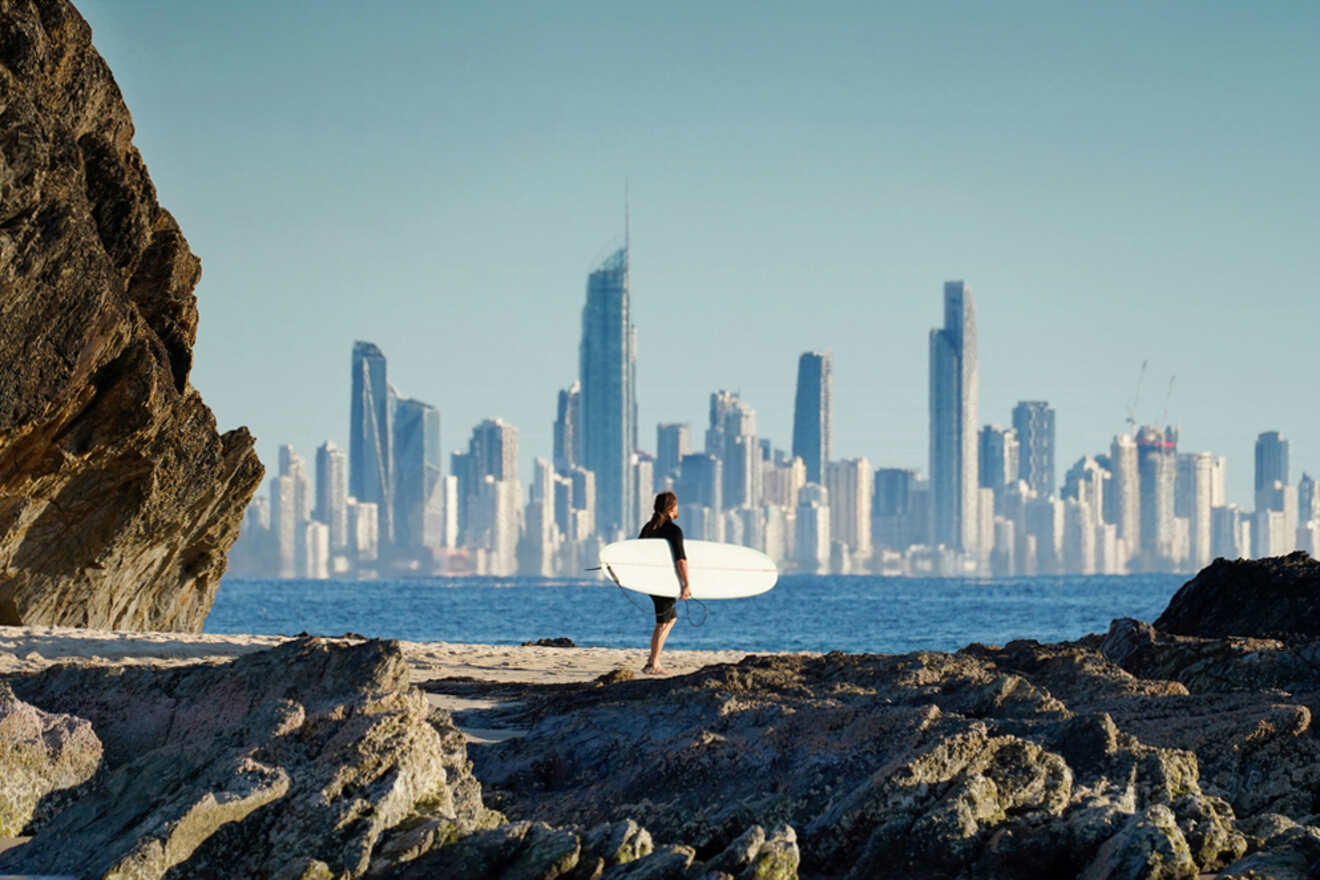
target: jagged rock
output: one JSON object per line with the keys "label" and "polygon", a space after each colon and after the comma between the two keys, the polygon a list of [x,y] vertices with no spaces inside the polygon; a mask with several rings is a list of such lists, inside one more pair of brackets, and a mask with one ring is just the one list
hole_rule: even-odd
{"label": "jagged rock", "polygon": [[626,864],[654,852],[654,844],[649,832],[630,818],[618,822],[604,823],[589,830],[582,836],[582,854],[578,868],[571,876],[570,880],[589,880],[600,875],[607,868]]}
{"label": "jagged rock", "polygon": [[188,381],[197,326],[195,289],[201,270],[172,216],[160,206],[141,156],[132,144],[133,124],[109,69],[92,47],[90,28],[67,0],[34,0],[0,6],[0,312],[0,516],[0,624],[52,624],[108,628],[200,631],[238,531],[243,509],[264,474],[246,428],[218,435],[214,417]]}
{"label": "jagged rock", "polygon": [[1177,591],[1162,614],[1153,622],[1157,629],[1173,634],[1209,637],[1239,636],[1293,639],[1320,637],[1320,563],[1303,550],[1286,556],[1249,560],[1217,559]]}
{"label": "jagged rock", "polygon": [[0,838],[18,836],[33,817],[41,800],[53,792],[74,788],[92,777],[101,762],[102,746],[88,721],[68,715],[44,712],[17,699],[7,683],[0,681]]}
{"label": "jagged rock", "polygon": [[1218,875],[1221,880],[1311,880],[1320,875],[1320,828],[1309,826],[1296,826],[1272,837],[1263,849],[1235,862]]}
{"label": "jagged rock", "polygon": [[733,876],[738,880],[795,880],[800,862],[800,857],[795,830],[789,826],[781,826],[773,830],[768,838],[762,826],[754,826],[730,844],[726,850],[705,866],[708,873],[726,873]]}
{"label": "jagged rock", "polygon": [[52,819],[25,845],[0,856],[0,869],[97,877],[266,876],[278,866],[312,878],[325,871],[336,877],[356,877],[366,872],[374,846],[385,831],[417,815],[449,819],[463,833],[490,821],[469,771],[463,740],[446,713],[432,712],[421,693],[408,686],[407,670],[397,644],[375,641],[349,645],[308,637],[222,664],[164,668],[54,667],[36,675],[11,679],[16,692],[35,705],[73,712],[89,719],[102,738],[107,768],[91,790]]}
{"label": "jagged rock", "polygon": [[1172,811],[1164,805],[1154,804],[1140,814],[1134,814],[1119,832],[1102,846],[1094,859],[1080,876],[1080,880],[1195,880],[1199,871]]}
{"label": "jagged rock", "polygon": [[793,828],[783,825],[768,836],[760,826],[749,829],[726,850],[707,863],[697,860],[694,847],[672,844],[654,848],[649,833],[631,820],[603,824],[586,831],[576,827],[555,827],[539,822],[518,821],[463,836],[413,859],[373,867],[373,873],[401,880],[423,880],[434,877],[461,877],[465,880],[673,880],[796,880],[800,857]]}
{"label": "jagged rock", "polygon": [[1258,692],[1271,689],[1290,691],[1320,691],[1320,638],[1288,643],[1274,639],[1235,637],[1208,638],[1167,634],[1144,622],[1125,618],[1113,621],[1101,645],[1104,656],[1133,674],[1144,678],[1177,680],[1191,693]]}
{"label": "jagged rock", "polygon": [[[999,652],[987,649],[951,655],[922,652],[899,656],[763,657],[661,681],[603,682],[529,698],[528,736],[472,749],[477,774],[514,816],[557,824],[589,824],[622,814],[634,815],[663,840],[680,841],[705,852],[726,850],[750,827],[788,823],[799,829],[804,872],[861,876],[892,870],[953,877],[973,865],[998,878],[1077,874],[1106,840],[1151,804],[1182,804],[1187,796],[1201,797],[1197,756],[1174,741],[1153,746],[1120,728],[1104,707],[1124,712],[1187,693],[1186,688],[1137,679],[1091,648],[1023,644]],[[1203,852],[1233,856],[1231,807],[1221,813],[1177,815],[1198,831]],[[1040,683],[1054,682],[1079,702],[1076,711]],[[707,870],[734,873],[715,860]]]}
{"label": "jagged rock", "polygon": [[1171,805],[1195,863],[1202,872],[1219,869],[1243,856],[1249,847],[1246,836],[1234,826],[1234,814],[1231,806],[1224,799],[1189,793]]}
{"label": "jagged rock", "polygon": [[695,859],[695,851],[691,847],[680,845],[666,845],[639,859],[608,870],[602,875],[601,880],[688,880],[688,869],[692,866]]}
{"label": "jagged rock", "polygon": [[598,850],[592,850],[592,844],[611,840],[611,831],[602,829],[582,836],[573,829],[554,828],[543,823],[516,822],[469,835],[405,864],[393,866],[387,876],[404,880],[438,877],[461,877],[473,880],[504,878],[511,880],[554,880],[558,878],[599,877],[606,864],[623,864]]}

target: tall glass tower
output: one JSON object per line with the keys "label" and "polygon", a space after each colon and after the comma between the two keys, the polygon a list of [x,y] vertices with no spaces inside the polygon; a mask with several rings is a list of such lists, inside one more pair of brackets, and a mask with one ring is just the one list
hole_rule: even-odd
{"label": "tall glass tower", "polygon": [[359,501],[377,503],[380,539],[386,543],[393,540],[393,467],[392,442],[393,392],[387,380],[385,356],[375,344],[356,340],[352,351],[349,441],[349,493]]}
{"label": "tall glass tower", "polygon": [[588,276],[580,349],[580,439],[581,465],[595,474],[597,526],[606,536],[618,531],[633,533],[640,524],[629,522],[634,494],[631,457],[637,445],[635,329],[632,323],[630,301],[629,248],[626,243]]}
{"label": "tall glass tower", "polygon": [[1056,486],[1055,445],[1055,410],[1045,401],[1020,401],[1012,412],[1013,425],[1019,442],[1020,476],[1041,498],[1054,496]]}
{"label": "tall glass tower", "polygon": [[1254,488],[1256,492],[1271,488],[1276,480],[1287,485],[1289,478],[1289,441],[1278,431],[1261,432],[1257,438],[1255,446],[1255,477]]}
{"label": "tall glass tower", "polygon": [[413,549],[440,545],[440,523],[441,479],[443,475],[440,439],[440,413],[435,407],[415,399],[406,399],[398,402],[394,423],[395,505],[395,541],[398,546]]}
{"label": "tall glass tower", "polygon": [[967,553],[977,550],[978,470],[978,427],[979,371],[977,355],[975,311],[971,292],[962,281],[949,281],[944,284],[944,327],[930,331],[930,430],[929,434],[932,514],[932,542]]}
{"label": "tall glass tower", "polygon": [[807,352],[800,355],[795,400],[792,454],[802,458],[805,464],[807,482],[824,485],[826,464],[831,456],[832,426],[832,358],[828,352]]}

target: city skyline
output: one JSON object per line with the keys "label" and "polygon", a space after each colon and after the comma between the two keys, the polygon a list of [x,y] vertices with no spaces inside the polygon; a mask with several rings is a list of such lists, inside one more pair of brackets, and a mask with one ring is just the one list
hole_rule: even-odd
{"label": "city skyline", "polygon": [[[1134,3],[1082,9],[1023,3],[931,9],[853,6],[834,17],[758,8],[581,11],[387,7],[371,12],[329,0],[313,17],[240,0],[226,7],[91,0],[81,7],[133,113],[138,143],[160,194],[203,262],[193,380],[224,428],[249,425],[272,471],[283,439],[307,453],[344,424],[339,382],[344,339],[369,338],[390,353],[395,383],[443,407],[446,449],[463,440],[456,428],[495,414],[525,428],[524,449],[546,447],[545,397],[573,377],[581,278],[619,220],[624,180],[631,179],[633,319],[642,329],[638,424],[701,420],[711,389],[735,389],[758,411],[763,435],[789,437],[794,359],[804,350],[831,350],[836,373],[835,455],[926,466],[926,391],[903,380],[926,346],[904,328],[932,325],[927,292],[943,278],[967,277],[979,297],[983,421],[1005,424],[1017,399],[1048,400],[1059,411],[1058,448],[1077,451],[1122,428],[1142,361],[1151,361],[1135,420],[1182,425],[1183,435],[1240,463],[1251,456],[1258,425],[1293,436],[1295,461],[1315,461],[1320,450],[1320,414],[1308,409],[1316,306],[1308,291],[1320,184],[1309,145],[1320,140],[1320,121],[1295,109],[1316,104],[1320,72],[1310,41],[1320,10],[1173,4],[1157,17]],[[1250,506],[1253,490],[1240,465],[1229,474],[1231,498]],[[346,103],[366,114],[347,126]]]}
{"label": "city skyline", "polygon": [[[316,450],[316,485],[293,445],[280,446],[278,473],[249,509],[235,556],[238,573],[291,577],[372,577],[393,574],[575,574],[608,542],[627,537],[644,516],[653,492],[675,489],[691,537],[751,546],[800,572],[997,575],[1124,573],[1134,571],[1197,570],[1214,556],[1257,557],[1320,548],[1320,492],[1310,474],[1290,485],[1290,440],[1278,431],[1260,431],[1254,448],[1254,508],[1229,503],[1226,490],[1227,457],[1207,451],[1179,453],[1179,428],[1141,425],[1115,435],[1107,451],[1081,455],[1069,468],[1056,495],[1055,409],[1044,400],[1021,400],[1012,410],[1013,428],[979,424],[979,358],[976,312],[970,288],[960,280],[943,283],[943,326],[929,330],[929,472],[874,465],[865,457],[835,459],[830,453],[833,372],[830,352],[808,351],[798,358],[791,452],[757,432],[757,413],[734,391],[711,392],[703,452],[693,451],[690,423],[658,423],[654,453],[637,445],[635,385],[637,328],[629,318],[626,245],[588,275],[580,348],[581,379],[557,392],[552,449],[536,456],[524,506],[516,425],[487,417],[472,430],[467,450],[454,449],[446,477],[439,448],[440,410],[418,399],[402,397],[387,377],[388,359],[371,341],[354,341],[350,362],[350,456],[329,439]],[[622,477],[603,487],[595,469],[584,467],[592,435],[631,441]],[[617,441],[594,451],[597,467],[618,468]],[[595,387],[596,405],[584,408],[582,386]],[[378,425],[393,426],[380,449]]]}

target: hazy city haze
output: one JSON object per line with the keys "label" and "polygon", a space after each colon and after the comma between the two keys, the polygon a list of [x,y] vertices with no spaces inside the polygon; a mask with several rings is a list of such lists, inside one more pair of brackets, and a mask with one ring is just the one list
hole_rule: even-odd
{"label": "hazy city haze", "polygon": [[1315,7],[1273,9],[1225,4],[1113,4],[1085,11],[1044,4],[879,7],[863,3],[797,11],[754,4],[629,10],[599,3],[537,8],[328,3],[306,8],[94,0],[80,4],[135,116],[137,144],[204,266],[194,380],[225,428],[248,423],[269,466],[287,441],[307,456],[327,438],[347,443],[349,353],[353,339],[371,339],[389,354],[391,382],[440,409],[445,450],[465,445],[472,426],[496,415],[519,427],[524,474],[533,455],[550,455],[556,392],[576,380],[584,277],[623,236],[623,180],[632,188],[632,283],[640,437],[649,448],[658,421],[701,424],[710,392],[734,388],[757,413],[760,435],[789,445],[797,358],[805,350],[832,352],[834,456],[866,456],[875,467],[927,467],[927,331],[939,323],[942,282],[963,277],[976,293],[982,423],[1009,424],[1017,400],[1047,400],[1057,411],[1058,470],[1121,432],[1141,361],[1151,361],[1136,421],[1161,424],[1169,374],[1178,374],[1166,421],[1181,425],[1180,448],[1227,455],[1230,499],[1251,506],[1255,435],[1275,429],[1290,438],[1294,475],[1320,464],[1320,413],[1314,405],[1316,314],[1314,290],[1320,86]]}

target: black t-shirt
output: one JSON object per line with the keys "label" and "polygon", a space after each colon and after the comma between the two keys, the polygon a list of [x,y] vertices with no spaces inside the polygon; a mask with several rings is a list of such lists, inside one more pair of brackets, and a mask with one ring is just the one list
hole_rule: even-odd
{"label": "black t-shirt", "polygon": [[666,520],[663,524],[652,531],[648,535],[648,528],[644,526],[638,538],[662,538],[668,541],[674,561],[686,559],[682,529],[672,520]]}

